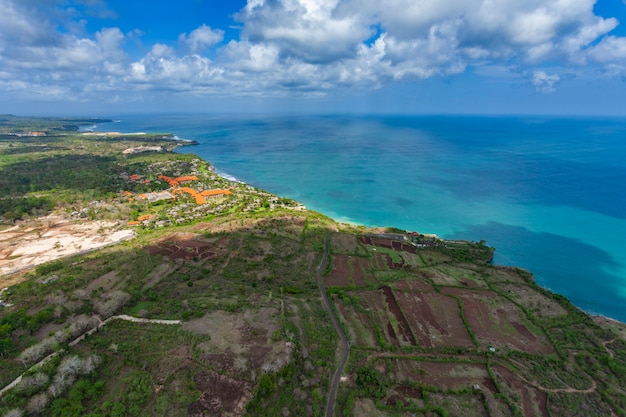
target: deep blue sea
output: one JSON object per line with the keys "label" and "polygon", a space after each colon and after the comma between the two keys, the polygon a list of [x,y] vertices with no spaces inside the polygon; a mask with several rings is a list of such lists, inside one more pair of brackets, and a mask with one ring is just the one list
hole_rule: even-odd
{"label": "deep blue sea", "polygon": [[539,284],[566,296],[582,309],[626,322],[626,119],[595,118],[414,116],[272,116],[151,115],[147,116],[119,116],[119,123],[99,125],[97,130],[171,132],[182,138],[198,140],[200,145],[180,148],[180,152],[196,153],[211,162],[219,172],[280,195],[296,199],[308,207],[341,221],[380,226],[393,226],[425,233],[435,233],[444,238],[483,239],[497,248],[494,263],[521,266],[534,273]]}

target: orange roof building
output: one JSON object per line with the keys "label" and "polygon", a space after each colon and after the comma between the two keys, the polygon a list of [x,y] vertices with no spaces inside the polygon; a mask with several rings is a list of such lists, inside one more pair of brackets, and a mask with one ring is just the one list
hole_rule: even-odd
{"label": "orange roof building", "polygon": [[190,176],[181,176],[174,179],[176,181],[180,183],[182,182],[193,181],[197,181],[200,179],[196,176],[192,176],[194,175]]}
{"label": "orange roof building", "polygon": [[163,175],[159,175],[157,179],[161,179],[167,182],[168,182],[169,185],[174,188],[178,186],[178,182],[177,180],[167,176]]}
{"label": "orange roof building", "polygon": [[186,193],[187,193],[191,195],[195,198],[196,202],[196,204],[200,205],[205,204],[206,201],[203,195],[202,195],[195,190],[192,189],[188,187],[182,187],[175,190],[174,190],[173,194]]}
{"label": "orange roof building", "polygon": [[203,196],[208,197],[216,197],[230,195],[234,194],[229,190],[223,189],[222,189],[216,189],[212,190],[206,190],[199,193]]}

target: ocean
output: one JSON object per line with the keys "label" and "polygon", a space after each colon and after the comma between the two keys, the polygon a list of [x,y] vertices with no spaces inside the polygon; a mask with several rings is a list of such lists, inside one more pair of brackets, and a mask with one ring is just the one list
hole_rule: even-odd
{"label": "ocean", "polygon": [[97,129],[127,132],[170,132],[181,138],[199,140],[199,145],[179,148],[179,152],[195,153],[212,163],[221,174],[298,201],[339,221],[375,226],[392,226],[423,233],[435,233],[443,238],[483,240],[496,248],[494,264],[519,266],[530,270],[539,284],[566,297],[587,312],[606,316],[626,322],[626,118],[438,116],[226,116],[195,115],[150,115],[116,116],[118,123],[98,125]]}

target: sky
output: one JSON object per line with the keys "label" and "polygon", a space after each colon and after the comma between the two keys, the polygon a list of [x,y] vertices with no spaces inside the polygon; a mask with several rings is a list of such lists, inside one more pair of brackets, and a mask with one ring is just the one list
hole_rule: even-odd
{"label": "sky", "polygon": [[626,115],[626,0],[181,0],[0,0],[0,113],[22,114],[81,115],[169,112],[244,112],[478,114]]}

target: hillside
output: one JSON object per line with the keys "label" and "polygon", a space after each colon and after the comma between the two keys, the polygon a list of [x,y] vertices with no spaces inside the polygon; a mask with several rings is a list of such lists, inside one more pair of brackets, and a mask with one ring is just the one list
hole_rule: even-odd
{"label": "hillside", "polygon": [[[0,219],[0,269],[0,415],[109,416],[449,416],[626,416],[626,325],[584,314],[567,300],[536,285],[529,271],[491,265],[493,249],[476,242],[449,241],[394,229],[374,229],[338,223],[295,202],[218,176],[206,160],[171,152],[180,144],[167,135],[82,135],[76,127],[94,120],[39,120],[0,116]],[[46,136],[16,136],[17,132],[45,131]]]}

